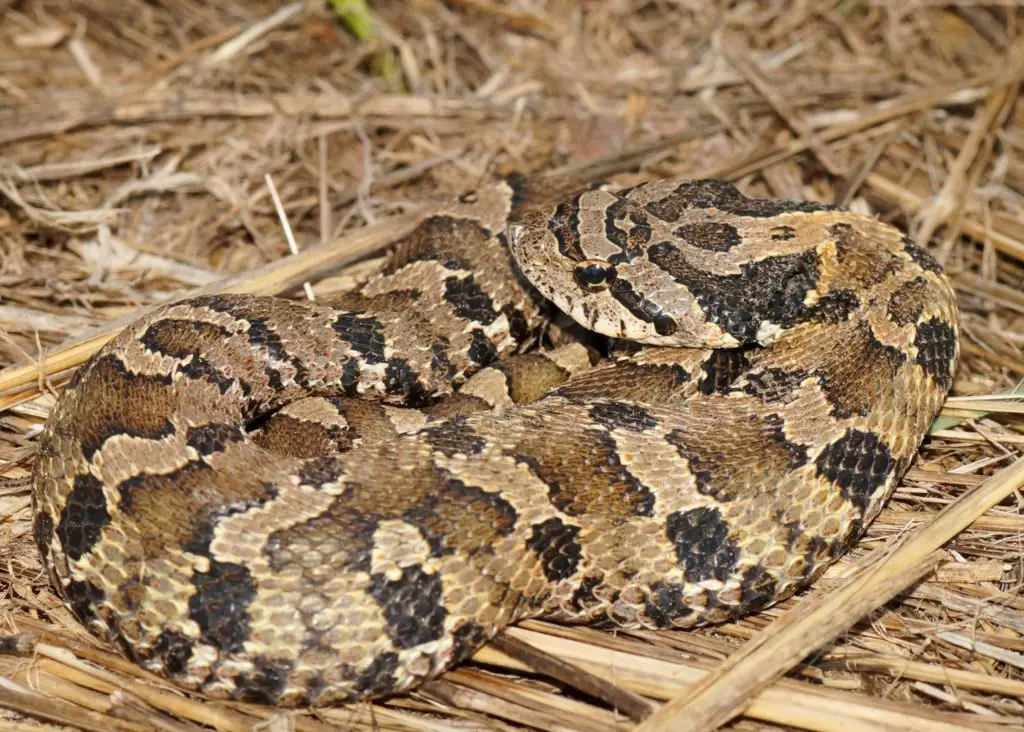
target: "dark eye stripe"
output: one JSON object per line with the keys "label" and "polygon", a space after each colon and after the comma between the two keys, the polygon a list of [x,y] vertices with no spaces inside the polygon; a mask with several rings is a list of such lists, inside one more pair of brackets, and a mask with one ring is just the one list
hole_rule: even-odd
{"label": "dark eye stripe", "polygon": [[594,292],[611,288],[611,295],[615,298],[635,316],[644,321],[653,324],[656,334],[669,337],[677,331],[678,325],[674,318],[663,310],[661,306],[654,301],[648,300],[634,291],[628,282],[617,279],[617,273],[614,263],[604,260],[587,259],[576,263],[574,270],[574,276],[578,285],[586,292]]}

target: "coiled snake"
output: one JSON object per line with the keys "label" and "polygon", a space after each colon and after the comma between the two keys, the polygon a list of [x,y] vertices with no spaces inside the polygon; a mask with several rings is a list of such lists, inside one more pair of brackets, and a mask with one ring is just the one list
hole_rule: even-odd
{"label": "coiled snake", "polygon": [[[331,703],[404,691],[465,658],[510,622],[538,615],[565,621],[682,628],[758,610],[806,585],[854,542],[904,473],[950,386],[959,351],[955,295],[935,260],[896,230],[878,220],[822,205],[746,198],[725,182],[664,180],[617,192],[567,181],[539,183],[512,177],[441,206],[400,242],[385,269],[356,290],[315,305],[255,295],[203,297],[169,305],[129,326],[77,372],[58,402],[42,434],[34,481],[34,534],[52,582],[80,620],[145,667],[206,695],[290,706]],[[521,355],[547,318],[545,300],[615,344],[614,356],[595,364],[580,343]]]}

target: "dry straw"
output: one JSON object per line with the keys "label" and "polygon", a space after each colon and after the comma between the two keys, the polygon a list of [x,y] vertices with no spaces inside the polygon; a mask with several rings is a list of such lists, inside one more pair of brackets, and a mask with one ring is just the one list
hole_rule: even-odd
{"label": "dry straw", "polygon": [[[1021,103],[1024,11],[1011,3],[835,2],[654,3],[638,0],[599,3],[450,1],[153,3],[88,0],[67,7],[42,0],[0,1],[0,360],[0,547],[0,605],[7,635],[0,642],[0,726],[21,731],[46,723],[90,730],[573,730],[626,732],[633,729],[998,730],[1024,727],[1024,518],[1021,513],[1024,472],[1024,107]],[[416,222],[438,198],[510,170],[607,176],[624,185],[660,175],[716,176],[733,180],[750,193],[838,202],[879,215],[909,230],[945,264],[961,299],[963,357],[951,398],[897,492],[860,544],[810,592],[747,619],[697,631],[600,630],[529,621],[507,631],[464,664],[409,695],[384,702],[293,712],[186,696],[91,638],[52,593],[32,542],[28,476],[41,425],[69,374],[131,320],[162,303],[199,293],[238,292],[313,296],[350,287],[380,264],[374,257]],[[358,11],[360,23],[342,25],[332,7]]]}

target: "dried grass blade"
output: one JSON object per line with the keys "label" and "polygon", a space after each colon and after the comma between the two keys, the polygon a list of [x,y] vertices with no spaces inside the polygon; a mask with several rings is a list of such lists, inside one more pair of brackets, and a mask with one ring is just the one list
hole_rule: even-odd
{"label": "dried grass blade", "polygon": [[[354,261],[377,251],[410,230],[421,219],[416,213],[392,218],[378,225],[365,228],[330,245],[311,248],[296,255],[270,263],[254,271],[221,280],[211,285],[191,291],[181,298],[210,294],[233,293],[275,294],[324,272]],[[47,377],[81,365],[127,325],[157,305],[116,322],[85,338],[68,344],[48,355],[38,366],[34,364],[12,367],[0,372],[0,397],[11,397],[3,400],[6,408],[38,396],[38,388],[34,385],[41,376]],[[11,396],[7,392],[31,385],[29,389]]]}
{"label": "dried grass blade", "polygon": [[[745,716],[773,724],[823,732],[847,732],[851,730],[904,729],[926,729],[936,732],[955,732],[971,727],[963,725],[964,715],[938,714],[929,709],[892,701],[872,699],[858,694],[782,679],[753,697]],[[514,626],[506,632],[604,677],[639,694],[658,699],[671,699],[684,689],[696,683],[709,672],[703,664],[689,664],[666,660]],[[530,667],[487,646],[476,653],[473,660],[518,671],[528,671]]]}
{"label": "dried grass blade", "polygon": [[950,505],[929,523],[921,527],[880,563],[856,575],[839,590],[818,594],[769,626],[718,669],[700,683],[666,705],[639,727],[638,732],[677,730],[712,730],[740,713],[755,695],[813,651],[832,640],[866,614],[890,599],[920,576],[919,568],[933,552],[999,502],[1024,485],[1024,459],[1020,459]]}

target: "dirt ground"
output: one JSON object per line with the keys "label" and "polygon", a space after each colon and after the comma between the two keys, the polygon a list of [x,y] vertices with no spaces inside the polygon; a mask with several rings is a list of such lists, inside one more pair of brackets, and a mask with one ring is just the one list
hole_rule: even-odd
{"label": "dirt ground", "polygon": [[[565,730],[788,729],[1024,729],[1024,399],[1024,103],[1024,9],[1013,3],[860,0],[708,2],[704,0],[422,0],[369,2],[198,0],[0,0],[0,367],[0,619],[0,726],[21,730],[47,723],[105,732],[197,729]],[[113,332],[148,307],[198,291],[243,291],[303,297],[303,282],[317,294],[350,286],[380,265],[380,250],[421,207],[511,171],[538,173],[566,167],[619,184],[677,175],[730,179],[748,194],[826,201],[876,215],[905,229],[946,267],[960,296],[963,354],[950,399],[912,468],[864,541],[827,574],[820,587],[743,621],[690,632],[614,632],[531,621],[506,633],[471,660],[414,693],[381,703],[293,712],[190,697],[142,671],[87,635],[50,589],[32,539],[28,478],[42,424],[67,377]],[[281,219],[293,233],[298,254],[290,250]]]}

